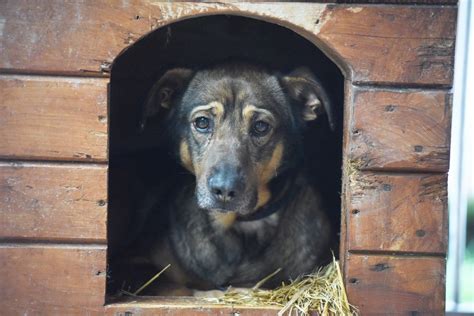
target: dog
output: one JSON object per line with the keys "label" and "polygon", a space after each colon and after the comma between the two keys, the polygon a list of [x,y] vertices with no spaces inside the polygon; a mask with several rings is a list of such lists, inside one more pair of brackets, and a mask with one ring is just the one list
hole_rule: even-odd
{"label": "dog", "polygon": [[322,84],[310,70],[303,67],[286,74],[281,74],[257,65],[241,62],[229,62],[196,70],[184,68],[169,69],[151,88],[144,106],[141,128],[146,128],[147,121],[158,114],[164,117],[171,150],[188,173],[176,175],[164,198],[149,208],[167,223],[147,238],[150,248],[149,255],[154,264],[161,268],[171,263],[169,275],[177,284],[200,289],[220,289],[230,286],[251,286],[276,270],[282,269],[266,283],[266,287],[274,287],[286,281],[311,272],[329,258],[332,233],[321,194],[309,184],[307,172],[303,164],[302,136],[307,122],[321,117],[328,120],[331,127],[335,126],[330,100]]}

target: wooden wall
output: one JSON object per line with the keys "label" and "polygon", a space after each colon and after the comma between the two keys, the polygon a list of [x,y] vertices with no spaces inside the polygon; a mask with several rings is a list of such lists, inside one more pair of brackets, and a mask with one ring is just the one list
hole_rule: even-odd
{"label": "wooden wall", "polygon": [[[102,314],[105,301],[106,256],[108,126],[107,87],[110,65],[121,51],[155,28],[188,17],[215,14],[236,14],[253,17],[288,27],[316,44],[340,66],[346,75],[342,244],[341,253],[349,298],[365,314],[441,314],[444,310],[445,259],[447,240],[446,179],[449,157],[449,140],[456,13],[455,1],[444,1],[448,6],[337,4],[248,3],[224,2],[203,3],[135,1],[112,4],[106,0],[77,2],[43,1],[37,5],[25,0],[0,2],[0,253],[0,307],[4,314]],[[108,308],[111,313],[146,311],[126,304],[118,304]],[[228,313],[229,309],[208,308],[206,314]],[[169,303],[165,309],[171,314],[180,312]],[[241,309],[241,313],[252,314],[256,311]],[[187,306],[192,312],[200,309]]]}

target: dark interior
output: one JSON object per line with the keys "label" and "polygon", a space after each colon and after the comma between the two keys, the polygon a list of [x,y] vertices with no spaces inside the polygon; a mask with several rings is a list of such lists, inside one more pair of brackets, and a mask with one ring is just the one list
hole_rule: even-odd
{"label": "dark interior", "polygon": [[[153,190],[162,185],[172,185],[173,174],[185,172],[168,152],[159,146],[162,142],[162,127],[160,116],[150,122],[142,134],[138,127],[144,101],[151,86],[167,70],[174,67],[187,67],[196,68],[231,60],[249,61],[286,73],[299,66],[310,67],[324,84],[331,97],[337,124],[335,132],[330,130],[326,121],[321,118],[308,125],[305,137],[305,157],[313,176],[314,185],[318,186],[325,197],[335,232],[340,232],[340,206],[342,151],[342,123],[344,79],[338,67],[312,43],[287,28],[254,19],[227,15],[217,15],[186,20],[156,30],[134,44],[117,57],[112,67],[110,91],[110,146],[108,230],[109,252],[108,294],[114,295],[123,290],[132,292],[157,272],[156,267],[149,266],[141,260],[134,243],[140,231],[141,222],[151,220],[142,218],[139,211],[148,203],[152,203]],[[339,233],[334,241],[333,253],[338,254]],[[155,219],[157,228],[161,226],[159,219]],[[155,294],[145,290],[142,294]]]}

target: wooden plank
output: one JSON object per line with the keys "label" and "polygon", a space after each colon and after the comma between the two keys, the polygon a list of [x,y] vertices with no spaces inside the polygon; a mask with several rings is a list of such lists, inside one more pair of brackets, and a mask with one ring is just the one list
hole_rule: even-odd
{"label": "wooden plank", "polygon": [[105,247],[82,246],[24,245],[0,245],[0,278],[2,282],[0,289],[0,307],[3,315],[99,315],[103,309],[105,289],[106,267],[106,252]]}
{"label": "wooden plank", "polygon": [[[350,4],[394,4],[405,5],[414,4],[437,5],[450,5],[454,6],[458,4],[458,0],[246,0],[245,2],[255,3],[294,2],[299,2],[297,3],[306,2],[327,3]],[[196,2],[211,3],[216,1],[214,0],[173,0],[173,2],[187,2],[189,3]],[[220,3],[237,3],[242,2],[242,0],[221,0]]]}
{"label": "wooden plank", "polygon": [[[376,4],[398,4],[402,5],[413,4],[438,5],[453,5],[453,6],[457,5],[458,1],[459,0],[336,0],[332,2],[340,3],[344,3],[361,4],[365,3]],[[328,0],[329,3],[332,0]]]}
{"label": "wooden plank", "polygon": [[107,167],[72,164],[63,165],[56,164],[1,163],[0,168],[0,239],[75,240],[86,240],[98,242],[105,242],[107,237],[106,225],[107,219]]}
{"label": "wooden plank", "polygon": [[403,84],[408,83],[425,84],[452,85],[454,58],[454,50],[457,12],[455,7],[427,7],[405,6],[401,7],[387,6],[357,6],[349,7],[339,6],[332,9],[326,23],[322,27],[319,35],[341,58],[348,61],[352,68],[352,81],[359,83],[375,82],[381,84]]}
{"label": "wooden plank", "polygon": [[357,82],[374,82],[386,84],[425,84],[450,86],[452,82],[456,16],[456,6],[443,7],[344,5],[313,3],[292,4],[283,2],[277,3],[172,3],[147,1],[126,2],[116,6],[105,0],[64,3],[58,0],[45,2],[40,6],[33,8],[27,0],[0,3],[0,18],[4,25],[0,43],[3,53],[0,63],[0,70],[6,72],[34,72],[88,74],[100,75],[121,51],[152,30],[169,23],[191,17],[218,14],[234,14],[256,18],[290,28],[317,44],[337,61],[346,72],[348,77]]}
{"label": "wooden plank", "polygon": [[176,297],[172,298],[162,297],[140,297],[131,299],[122,299],[118,302],[105,305],[106,315],[126,315],[127,311],[131,315],[139,315],[143,316],[152,315],[167,315],[200,316],[217,315],[222,316],[227,315],[264,316],[271,316],[276,315],[281,308],[274,306],[248,307],[213,304],[189,297]]}
{"label": "wooden plank", "polygon": [[410,257],[376,256],[359,255],[351,254],[346,259],[346,285],[349,301],[358,307],[362,315],[443,315],[445,310],[444,304],[445,294],[445,259],[432,257]]}
{"label": "wooden plank", "polygon": [[350,138],[350,158],[360,169],[369,170],[405,170],[409,171],[418,170],[426,171],[447,172],[449,167],[449,154],[451,119],[451,95],[446,91],[420,91],[400,90],[396,91],[380,90],[355,89]]}
{"label": "wooden plank", "polygon": [[0,157],[7,158],[40,159],[68,160],[77,161],[107,161],[107,79],[91,79],[48,77],[11,76],[0,76],[0,153]]}
{"label": "wooden plank", "polygon": [[103,69],[109,68],[112,61],[123,49],[151,30],[156,19],[162,19],[158,6],[147,4],[143,1],[125,2],[117,4],[104,0],[97,1],[93,0],[67,3],[59,0],[43,1],[37,6],[32,6],[30,1],[26,0],[11,2],[0,2],[0,18],[3,23],[3,34],[0,38],[0,46],[2,50],[2,58],[0,62],[0,68],[4,71],[57,73],[91,75],[101,75]]}
{"label": "wooden plank", "polygon": [[347,250],[370,251],[408,252],[446,254],[448,223],[447,216],[447,175],[412,174],[390,175],[367,173],[351,173],[347,199]]}

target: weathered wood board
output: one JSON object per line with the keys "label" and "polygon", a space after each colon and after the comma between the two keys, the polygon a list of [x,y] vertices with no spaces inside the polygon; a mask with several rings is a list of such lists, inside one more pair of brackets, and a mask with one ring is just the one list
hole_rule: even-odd
{"label": "weathered wood board", "polygon": [[2,286],[0,288],[0,307],[3,315],[87,315],[103,313],[106,272],[106,246],[70,246],[38,244],[30,245],[1,244],[0,249],[0,273]]}
{"label": "weathered wood board", "polygon": [[354,88],[353,96],[352,121],[349,130],[351,139],[349,158],[359,168],[365,170],[422,171],[447,172],[449,165],[449,154],[451,119],[451,94],[447,91],[424,91],[404,89],[394,90],[383,90],[370,88],[362,89]]}
{"label": "weathered wood board", "polygon": [[8,75],[1,75],[0,83],[0,158],[40,159],[78,161],[107,161],[107,143],[108,139],[107,130],[107,79],[68,78]]}
{"label": "weathered wood board", "polygon": [[454,59],[454,43],[456,27],[456,8],[452,7],[378,6],[365,7],[361,6],[350,7],[340,6],[329,11],[327,21],[321,29],[318,35],[338,53],[340,57],[351,65],[353,70],[352,83],[368,83],[409,85],[424,84],[445,85],[450,86],[452,82]]}
{"label": "weathered wood board", "polygon": [[297,5],[290,3],[174,3],[147,1],[125,2],[117,6],[104,0],[66,3],[57,0],[44,3],[38,7],[32,7],[27,0],[0,3],[0,18],[3,22],[3,33],[9,36],[0,36],[0,45],[3,51],[3,57],[0,61],[0,72],[31,72],[88,75],[101,75],[119,53],[144,35],[160,26],[190,17],[218,14],[234,14],[256,18],[288,27],[316,43],[339,63],[346,72],[348,78],[358,83],[433,85],[449,86],[452,82],[455,31],[456,7],[379,6],[359,5],[342,6],[318,3],[302,3]]}
{"label": "weathered wood board", "polygon": [[377,251],[445,254],[447,249],[447,232],[448,228],[447,213],[447,176],[443,174],[381,174],[366,172],[351,174],[349,181],[349,187],[347,197],[347,224],[347,250],[368,251]]}
{"label": "weathered wood board", "polygon": [[157,310],[162,314],[172,316],[172,315],[195,316],[213,315],[220,316],[230,315],[261,316],[272,316],[277,314],[280,308],[276,306],[248,307],[240,306],[218,305],[207,303],[200,300],[189,297],[174,298],[158,297],[143,297],[136,299],[125,299],[120,302],[107,304],[105,307],[105,314],[110,316],[115,315],[126,315],[127,312],[134,314],[138,314],[142,316],[157,315]]}
{"label": "weathered wood board", "polygon": [[63,164],[0,163],[0,239],[66,240],[77,242],[83,241],[106,242],[107,238],[107,166]]}
{"label": "weathered wood board", "polygon": [[357,304],[362,315],[444,315],[445,283],[445,258],[439,257],[400,257],[381,255],[361,255],[351,254],[346,259],[345,271],[346,277],[346,286],[349,300]]}

